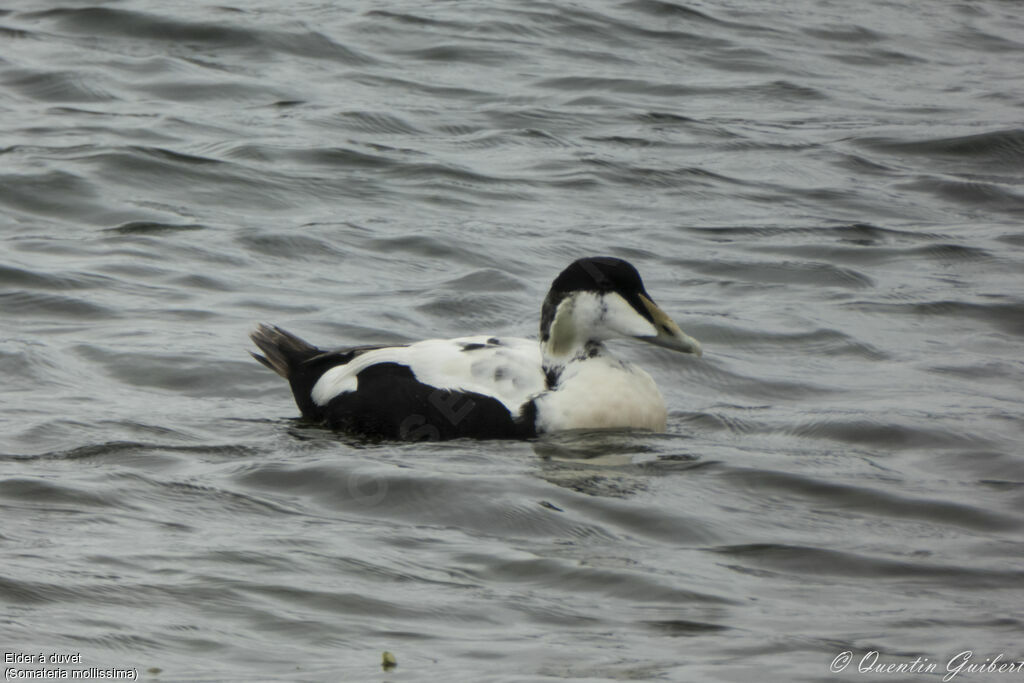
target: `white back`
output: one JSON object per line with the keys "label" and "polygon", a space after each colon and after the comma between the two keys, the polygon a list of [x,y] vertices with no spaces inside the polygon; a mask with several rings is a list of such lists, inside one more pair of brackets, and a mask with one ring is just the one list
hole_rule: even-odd
{"label": "white back", "polygon": [[[487,344],[491,336],[474,336],[450,339],[430,339],[402,347],[388,347],[363,353],[349,363],[328,370],[313,387],[312,400],[321,407],[338,395],[358,389],[357,374],[369,366],[380,363],[396,363],[408,366],[419,382],[441,389],[475,392],[492,397],[502,402],[515,417],[521,406],[545,389],[539,341],[520,338],[499,338],[500,344]],[[466,350],[465,346],[478,344],[485,347]]]}

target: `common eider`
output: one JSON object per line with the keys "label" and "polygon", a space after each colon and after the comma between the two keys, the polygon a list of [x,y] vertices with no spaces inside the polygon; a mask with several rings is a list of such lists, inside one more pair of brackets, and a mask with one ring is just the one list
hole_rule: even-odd
{"label": "common eider", "polygon": [[541,308],[540,340],[486,336],[426,340],[406,345],[362,346],[324,351],[275,326],[261,324],[250,336],[263,355],[252,353],[254,358],[288,380],[302,417],[354,435],[378,439],[435,440],[465,437],[523,439],[561,430],[615,428],[664,429],[667,421],[664,400],[651,376],[641,368],[613,357],[602,342],[617,338],[633,338],[684,353],[702,355],[699,342],[686,334],[657,306],[646,291],[636,268],[622,259],[595,256],[575,261],[555,278]]}

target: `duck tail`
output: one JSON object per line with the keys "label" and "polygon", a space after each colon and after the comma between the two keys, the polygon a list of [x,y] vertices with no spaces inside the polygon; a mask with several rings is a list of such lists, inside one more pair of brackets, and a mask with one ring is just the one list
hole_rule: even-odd
{"label": "duck tail", "polygon": [[298,368],[314,357],[322,353],[321,350],[298,337],[276,326],[264,324],[260,324],[256,330],[249,335],[252,340],[264,355],[249,352],[255,359],[288,381],[292,380]]}

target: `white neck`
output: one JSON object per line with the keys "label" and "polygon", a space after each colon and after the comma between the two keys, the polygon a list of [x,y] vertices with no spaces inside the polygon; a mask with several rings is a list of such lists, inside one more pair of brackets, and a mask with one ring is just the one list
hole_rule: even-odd
{"label": "white neck", "polygon": [[571,362],[605,354],[603,343],[606,339],[655,334],[653,326],[641,316],[617,293],[600,294],[583,291],[571,294],[560,302],[541,345],[544,370],[563,368]]}

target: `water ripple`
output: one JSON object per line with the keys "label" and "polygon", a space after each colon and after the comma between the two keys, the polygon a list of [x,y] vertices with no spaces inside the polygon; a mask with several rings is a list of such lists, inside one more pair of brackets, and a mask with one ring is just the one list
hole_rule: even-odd
{"label": "water ripple", "polygon": [[209,48],[267,48],[297,56],[331,60],[344,64],[364,64],[373,61],[370,57],[337,43],[321,33],[311,31],[302,33],[238,27],[226,22],[212,22],[208,20],[197,22],[175,19],[150,13],[102,7],[46,10],[22,15],[25,20],[52,22],[61,30],[92,36],[99,35],[133,41],[146,40],[191,45],[199,44]]}
{"label": "water ripple", "polygon": [[817,548],[772,544],[752,544],[717,548],[712,551],[740,563],[733,568],[741,570],[748,565],[772,572],[848,577],[867,576],[880,580],[890,580],[913,584],[942,583],[951,580],[961,581],[972,590],[990,590],[1012,586],[1024,577],[1024,570],[977,570],[964,567],[925,562],[902,561]]}

